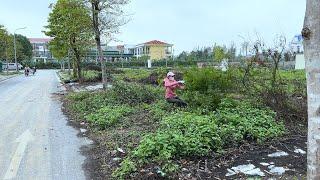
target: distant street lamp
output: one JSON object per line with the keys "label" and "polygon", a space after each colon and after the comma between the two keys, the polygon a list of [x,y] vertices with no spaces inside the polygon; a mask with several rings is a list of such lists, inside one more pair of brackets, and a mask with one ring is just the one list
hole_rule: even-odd
{"label": "distant street lamp", "polygon": [[16,49],[16,41],[15,37],[16,31],[24,29],[26,29],[26,27],[22,27],[24,28],[19,28],[14,31],[14,46],[15,60],[16,70],[18,73],[19,69],[17,62]]}

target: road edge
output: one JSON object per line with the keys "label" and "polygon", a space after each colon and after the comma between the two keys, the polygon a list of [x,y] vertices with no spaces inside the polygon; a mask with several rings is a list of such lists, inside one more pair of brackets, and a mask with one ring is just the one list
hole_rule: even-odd
{"label": "road edge", "polygon": [[3,79],[0,79],[0,83],[2,83],[9,80],[10,79],[16,77],[20,75],[23,75],[21,74],[15,74],[13,75]]}

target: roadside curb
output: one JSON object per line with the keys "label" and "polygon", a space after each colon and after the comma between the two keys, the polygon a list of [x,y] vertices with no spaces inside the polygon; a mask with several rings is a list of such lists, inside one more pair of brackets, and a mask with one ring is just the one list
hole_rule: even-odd
{"label": "roadside curb", "polygon": [[10,79],[18,76],[22,74],[16,74],[8,77],[2,78],[4,79],[0,78],[0,83],[4,82]]}
{"label": "roadside curb", "polygon": [[58,80],[61,84],[64,84],[63,80],[62,82],[62,77],[60,75],[59,71],[56,71],[56,76]]}

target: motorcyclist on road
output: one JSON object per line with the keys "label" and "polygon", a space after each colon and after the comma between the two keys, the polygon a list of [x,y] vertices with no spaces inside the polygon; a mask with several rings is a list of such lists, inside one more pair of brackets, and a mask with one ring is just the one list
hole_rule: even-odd
{"label": "motorcyclist on road", "polygon": [[34,75],[36,71],[36,67],[34,65],[33,70],[33,75]]}

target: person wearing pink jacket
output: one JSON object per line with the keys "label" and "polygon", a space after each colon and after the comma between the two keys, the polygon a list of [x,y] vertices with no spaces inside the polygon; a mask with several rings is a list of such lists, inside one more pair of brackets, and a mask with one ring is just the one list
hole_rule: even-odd
{"label": "person wearing pink jacket", "polygon": [[164,80],[164,86],[166,91],[165,92],[165,97],[167,101],[168,102],[176,104],[181,107],[183,107],[187,106],[187,103],[186,103],[177,96],[175,92],[175,89],[179,88],[180,89],[184,89],[184,85],[183,82],[179,81],[176,81],[174,78],[175,74],[173,72],[169,72],[168,71],[167,76]]}

